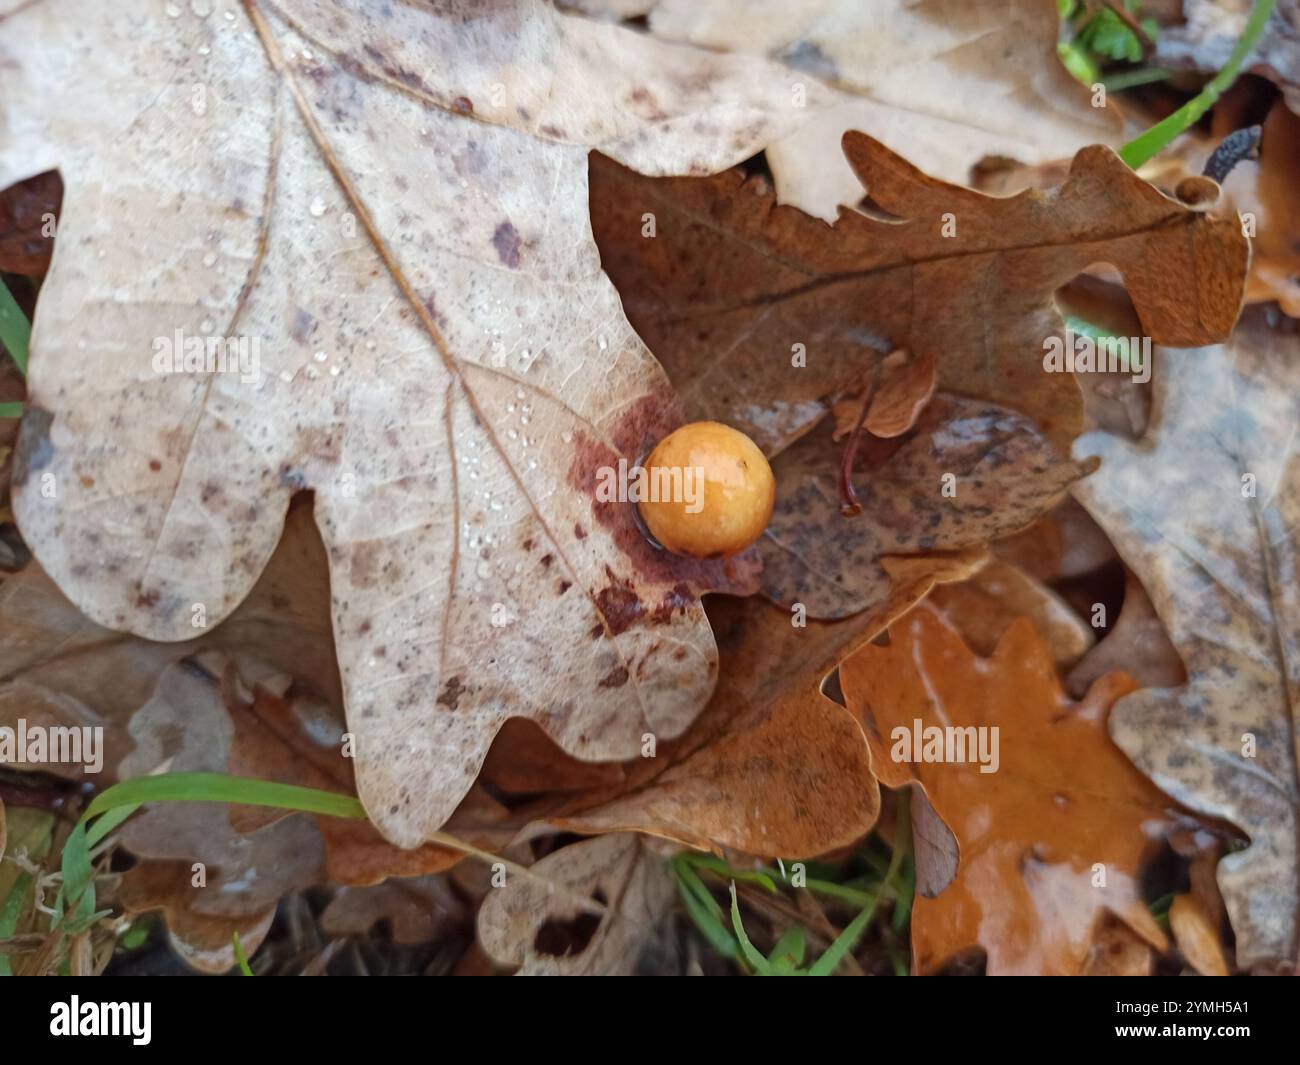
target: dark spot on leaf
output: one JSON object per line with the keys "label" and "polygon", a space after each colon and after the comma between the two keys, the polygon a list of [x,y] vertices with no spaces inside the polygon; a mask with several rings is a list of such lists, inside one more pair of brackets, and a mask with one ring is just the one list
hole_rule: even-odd
{"label": "dark spot on leaf", "polygon": [[[549,918],[540,926],[535,936],[533,946],[538,953],[556,957],[575,956],[585,951],[602,923],[602,916],[584,911],[569,919]],[[607,902],[604,893],[598,889],[591,896],[603,905]]]}
{"label": "dark spot on leaf", "polygon": [[436,701],[439,705],[443,705],[454,711],[458,708],[458,703],[461,696],[466,690],[462,685],[460,676],[456,675],[448,680]]}
{"label": "dark spot on leaf", "polygon": [[628,669],[621,665],[610,671],[599,683],[599,687],[606,688],[617,688],[623,686],[627,681],[629,677]]}
{"label": "dark spot on leaf", "polygon": [[12,474],[12,484],[16,486],[25,485],[31,473],[41,470],[53,459],[54,449],[49,437],[54,415],[42,408],[33,406],[26,409],[21,423]]}
{"label": "dark spot on leaf", "polygon": [[501,262],[512,269],[519,267],[521,239],[518,232],[510,221],[506,221],[499,224],[494,231],[492,241]]}
{"label": "dark spot on leaf", "polygon": [[635,624],[644,616],[645,608],[631,582],[619,582],[610,569],[606,568],[611,584],[597,593],[596,604],[612,635],[619,635]]}

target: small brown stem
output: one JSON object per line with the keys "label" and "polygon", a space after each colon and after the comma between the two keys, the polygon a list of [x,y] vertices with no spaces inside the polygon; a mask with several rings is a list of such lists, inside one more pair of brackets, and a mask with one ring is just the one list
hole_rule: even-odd
{"label": "small brown stem", "polygon": [[1120,0],[1105,0],[1105,6],[1111,10],[1134,34],[1141,46],[1144,60],[1149,58],[1154,49],[1154,43],[1139,22],[1134,14],[1129,11]]}
{"label": "small brown stem", "polygon": [[881,374],[883,359],[877,361],[871,375],[857,420],[845,446],[841,464],[841,515],[847,517],[853,517],[861,512],[862,506],[853,483],[853,469],[862,432]]}

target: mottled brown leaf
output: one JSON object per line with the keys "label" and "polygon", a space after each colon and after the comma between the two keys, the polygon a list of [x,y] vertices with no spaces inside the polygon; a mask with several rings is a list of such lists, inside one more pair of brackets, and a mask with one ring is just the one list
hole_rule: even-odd
{"label": "mottled brown leaf", "polygon": [[[708,178],[647,179],[604,157],[592,156],[592,221],[605,267],[618,287],[631,322],[669,372],[692,417],[717,419],[743,428],[772,456],[822,417],[826,396],[856,383],[880,357],[900,347],[936,361],[939,389],[1012,406],[1032,417],[1058,446],[1067,444],[1082,428],[1079,389],[1069,374],[1043,372],[1044,341],[1063,329],[1053,293],[1094,262],[1112,263],[1122,274],[1146,334],[1163,343],[1187,345],[1219,340],[1230,330],[1241,304],[1249,250],[1238,223],[1200,215],[1136,177],[1111,150],[1098,146],[1079,151],[1062,186],[998,199],[933,179],[864,133],[844,136],[844,153],[888,221],[846,210],[833,226],[777,203],[763,179],[731,171]],[[654,240],[642,236],[646,212],[657,219]]]}

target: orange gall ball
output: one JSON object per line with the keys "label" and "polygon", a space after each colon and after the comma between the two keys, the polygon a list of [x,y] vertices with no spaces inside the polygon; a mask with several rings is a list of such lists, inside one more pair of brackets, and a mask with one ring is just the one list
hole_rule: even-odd
{"label": "orange gall ball", "polygon": [[776,484],[768,460],[748,436],[728,426],[709,421],[687,424],[662,439],[644,462],[651,493],[643,494],[638,506],[642,519],[653,538],[670,552],[702,558],[721,558],[740,552],[755,542],[765,529],[773,511]]}

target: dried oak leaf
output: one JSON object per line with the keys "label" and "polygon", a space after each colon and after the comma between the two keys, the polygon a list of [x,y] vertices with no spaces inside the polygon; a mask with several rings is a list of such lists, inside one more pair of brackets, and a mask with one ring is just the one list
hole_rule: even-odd
{"label": "dried oak leaf", "polygon": [[649,849],[641,836],[619,833],[570,845],[538,861],[530,870],[552,884],[512,874],[504,887],[490,892],[478,914],[478,936],[483,947],[499,964],[519,966],[518,975],[634,975],[640,950],[657,937],[676,896],[664,860]]}
{"label": "dried oak leaf", "polygon": [[211,974],[226,973],[236,965],[232,936],[237,933],[246,955],[251,956],[262,944],[277,913],[274,905],[264,911],[247,915],[215,915],[197,912],[189,905],[197,896],[191,886],[193,871],[189,861],[148,861],[133,868],[124,875],[114,899],[127,916],[161,910],[167,927],[169,943],[180,958],[196,970]]}
{"label": "dried oak leaf", "polygon": [[[345,724],[330,626],[326,558],[307,502],[292,505],[281,541],[253,591],[224,623],[185,643],[158,643],[106,630],[83,617],[34,563],[0,583],[0,724],[14,725],[19,716],[32,723],[104,727],[104,771],[89,778],[99,785],[161,769],[224,772],[354,793],[351,765],[342,755]],[[284,893],[328,879],[347,884],[369,884],[389,876],[422,873],[452,865],[460,856],[432,846],[403,851],[384,840],[368,822],[322,818],[315,825],[301,816],[256,833],[278,817],[265,815],[233,827],[226,806],[170,804],[149,808],[124,830],[134,852],[151,863],[185,859],[212,867],[207,891],[193,892],[187,878],[176,885],[175,907],[198,916],[228,911],[244,915],[272,906]],[[486,838],[499,812],[476,790],[463,825],[471,838]],[[38,768],[79,776],[84,766],[42,766]],[[245,683],[253,692],[238,696]]]}
{"label": "dried oak leaf", "polygon": [[[1300,171],[1300,116],[1279,99],[1270,109],[1262,125],[1257,159],[1242,159],[1222,181],[1222,197],[1215,210],[1220,216],[1250,218],[1253,224],[1251,270],[1246,296],[1250,303],[1276,300],[1287,315],[1300,316],[1300,205],[1294,192]],[[1180,139],[1171,157],[1158,157],[1149,165],[1152,180],[1171,187],[1188,174],[1199,174],[1219,144],[1235,130],[1251,124],[1257,97],[1242,94],[1216,107],[1208,137],[1187,136]]]}
{"label": "dried oak leaf", "polygon": [[882,564],[882,556],[905,557],[977,547],[1029,525],[1063,496],[1070,483],[1087,473],[1091,466],[1064,460],[1031,420],[1008,408],[960,396],[939,394],[928,404],[910,434],[890,440],[864,439],[858,449],[854,480],[863,511],[849,518],[841,512],[842,449],[833,443],[834,424],[830,418],[777,457],[772,466],[778,483],[773,515],[758,545],[763,562],[762,590],[780,605],[803,604],[810,616],[838,619],[874,607],[887,593],[889,578]]}
{"label": "dried oak leaf", "polygon": [[852,843],[872,828],[879,811],[879,793],[863,736],[852,716],[822,691],[841,659],[880,633],[939,582],[964,579],[984,563],[984,553],[974,551],[886,560],[891,582],[887,596],[872,609],[838,622],[805,621],[758,599],[714,598],[708,606],[722,657],[721,680],[712,700],[688,734],[629,768],[628,777],[615,788],[594,789],[536,813],[551,826],[583,833],[633,830],[720,852],[724,847],[772,858],[812,857]]}
{"label": "dried oak leaf", "polygon": [[[925,603],[890,628],[890,645],[864,647],[840,666],[840,680],[848,706],[860,715],[872,747],[874,769],[881,782],[894,788],[917,780],[958,841],[960,856],[956,877],[935,899],[919,898],[912,913],[912,945],[917,972],[932,972],[959,953],[980,945],[987,953],[988,974],[1082,974],[1106,913],[1114,914],[1152,946],[1162,950],[1168,942],[1142,899],[1138,881],[1141,865],[1180,817],[1172,802],[1139,773],[1112,744],[1105,728],[1111,703],[1134,688],[1121,673],[1101,679],[1078,705],[1065,698],[1047,650],[1026,619],[1012,624],[989,660],[976,657],[942,616]],[[896,727],[913,734],[918,721],[922,728],[999,729],[997,771],[983,774],[977,761],[902,763]],[[1097,864],[1105,866],[1105,886],[1096,886]]]}
{"label": "dried oak leaf", "polygon": [[428,943],[466,919],[465,906],[444,878],[431,875],[412,878],[394,878],[380,884],[358,887],[343,887],[336,893],[319,917],[322,930],[332,936],[356,935],[368,936],[379,922],[388,922],[393,942],[400,944]]}
{"label": "dried oak leaf", "polygon": [[944,180],[965,184],[972,167],[986,157],[1003,157],[1030,164],[1070,155],[1085,144],[1115,140],[1123,125],[1116,106],[1093,107],[1089,90],[1066,73],[1057,56],[1058,16],[1052,4],[1035,0],[964,0],[959,4],[918,4],[910,0],[792,0],[756,5],[750,0],[659,0],[641,5],[652,34],[710,49],[767,55],[788,65],[792,94],[823,81],[834,89],[829,98],[807,109],[804,124],[766,149],[780,200],[831,221],[839,204],[851,206],[861,201],[862,191],[836,151],[845,130],[863,129]]}
{"label": "dried oak leaf", "polygon": [[[1082,428],[1081,394],[1071,374],[1043,372],[1044,341],[1063,330],[1053,293],[1093,263],[1109,262],[1121,272],[1146,336],[1170,345],[1204,344],[1227,336],[1241,305],[1250,247],[1238,223],[1197,213],[1138,178],[1110,149],[1096,145],[1079,151],[1062,186],[999,199],[932,179],[867,135],[849,131],[842,151],[879,208],[894,216],[892,222],[844,210],[833,227],[788,206],[778,206],[764,180],[732,170],[707,178],[650,179],[597,154],[591,158],[591,221],[606,269],[619,289],[629,320],[662,362],[692,417],[720,420],[746,430],[771,457],[823,417],[827,396],[855,385],[880,358],[900,347],[936,362],[938,390],[1013,406],[1039,424],[1055,444],[1065,447]],[[641,235],[646,213],[656,216],[653,241]]]}
{"label": "dried oak leaf", "polygon": [[1105,635],[1070,671],[1065,682],[1066,689],[1075,698],[1081,697],[1094,681],[1106,673],[1121,670],[1129,674],[1145,689],[1173,688],[1186,683],[1187,675],[1181,660],[1140,581],[1130,571],[1126,571],[1123,602],[1118,616]]}
{"label": "dried oak leaf", "polygon": [[1046,585],[1013,564],[995,559],[966,581],[937,586],[929,599],[958,630],[964,641],[975,653],[986,657],[992,654],[1006,630],[1019,617],[1027,618],[1044,640],[1057,668],[1066,669],[1078,662],[1097,641],[1092,628],[1058,595]]}
{"label": "dried oak leaf", "polygon": [[[261,683],[246,692],[230,674],[223,678],[222,695],[232,728],[225,770],[232,775],[269,780],[347,794],[355,793],[352,759],[344,750],[345,725],[338,709],[308,691],[297,691],[291,686],[282,692]],[[329,879],[345,885],[371,885],[391,877],[411,877],[447,869],[462,859],[464,852],[428,844],[405,850],[386,841],[369,821],[316,816],[315,820],[325,846],[325,871]],[[504,810],[477,786],[470,791],[447,824],[447,831],[481,847],[491,848],[506,838],[489,830],[503,819]],[[236,831],[247,833],[275,824],[286,815],[264,807],[234,806],[229,821]]]}
{"label": "dried oak leaf", "polygon": [[[244,834],[233,830],[226,803],[164,803],[148,805],[120,829],[121,844],[148,864],[156,862],[201,863],[207,868],[203,883],[175,880],[172,903],[179,909],[211,916],[251,916],[273,908],[282,896],[325,880],[323,840],[309,817],[291,816],[258,832]],[[193,660],[167,668],[159,680],[156,694],[137,711],[130,724],[138,746],[117,770],[123,779],[165,770],[179,772],[224,772],[233,726],[223,704],[219,678]]]}
{"label": "dried oak leaf", "polygon": [[1172,901],[1169,912],[1170,931],[1179,949],[1191,966],[1203,976],[1227,976],[1230,968],[1218,924],[1201,899],[1196,894],[1178,894]]}
{"label": "dried oak leaf", "polygon": [[[67,186],[58,247],[34,326],[29,403],[15,469],[15,514],[38,559],[75,604],[98,623],[168,641],[186,637],[197,604],[213,625],[240,604],[273,551],[291,493],[311,488],[330,563],[332,616],[362,799],[389,840],[413,847],[444,823],[472,783],[491,738],[510,715],[534,719],[566,750],[592,761],[635,756],[644,731],[678,735],[709,698],[717,657],[697,592],[736,586],[717,565],[675,565],[638,536],[629,504],[595,513],[592,499],[569,488],[611,457],[629,458],[679,420],[666,376],[626,321],[590,238],[586,155],[593,146],[646,173],[709,173],[751,155],[795,121],[785,68],[756,57],[709,55],[523,0],[470,11],[458,2],[376,5],[364,0],[252,0],[224,11],[131,14],[112,6],[38,0],[5,13],[0,50],[0,185],[56,167]],[[257,340],[259,373],[157,373],[175,337]]]}
{"label": "dried oak leaf", "polygon": [[1221,860],[1218,879],[1236,936],[1238,963],[1244,967],[1295,966],[1300,955],[1300,789],[1296,744],[1300,666],[1300,458],[1296,447],[1300,421],[1300,338],[1293,327],[1270,328],[1268,312],[1250,310],[1227,345],[1159,355],[1152,426],[1136,446],[1098,432],[1081,439],[1078,450],[1104,459],[1100,472],[1077,488],[1078,498],[1110,534],[1123,558],[1142,582],[1190,677],[1186,686],[1137,693],[1118,703],[1110,728],[1117,743],[1154,782],[1186,805],[1234,823],[1250,835],[1250,846]]}
{"label": "dried oak leaf", "polygon": [[[132,716],[152,697],[164,671],[174,663],[200,652],[221,652],[243,667],[298,676],[335,707],[343,705],[329,619],[329,598],[324,550],[313,525],[310,505],[298,502],[288,513],[283,537],[250,594],[221,626],[191,627],[192,638],[179,643],[159,643],[107,629],[83,616],[35,561],[17,573],[0,576],[0,725],[14,726],[20,716],[31,724],[103,727],[105,752],[103,772],[94,779],[97,785],[114,782],[118,765],[134,746],[127,727]],[[49,765],[40,768],[76,777],[84,772],[83,766]]]}
{"label": "dried oak leaf", "polygon": [[[925,406],[933,396],[936,380],[933,353],[917,357],[900,350],[892,353],[881,362],[879,380],[867,384],[835,401],[830,409],[835,421],[834,438],[837,442],[851,435],[858,424],[873,435],[882,438],[892,438],[903,434],[913,427]],[[869,405],[864,415],[863,404]]]}

